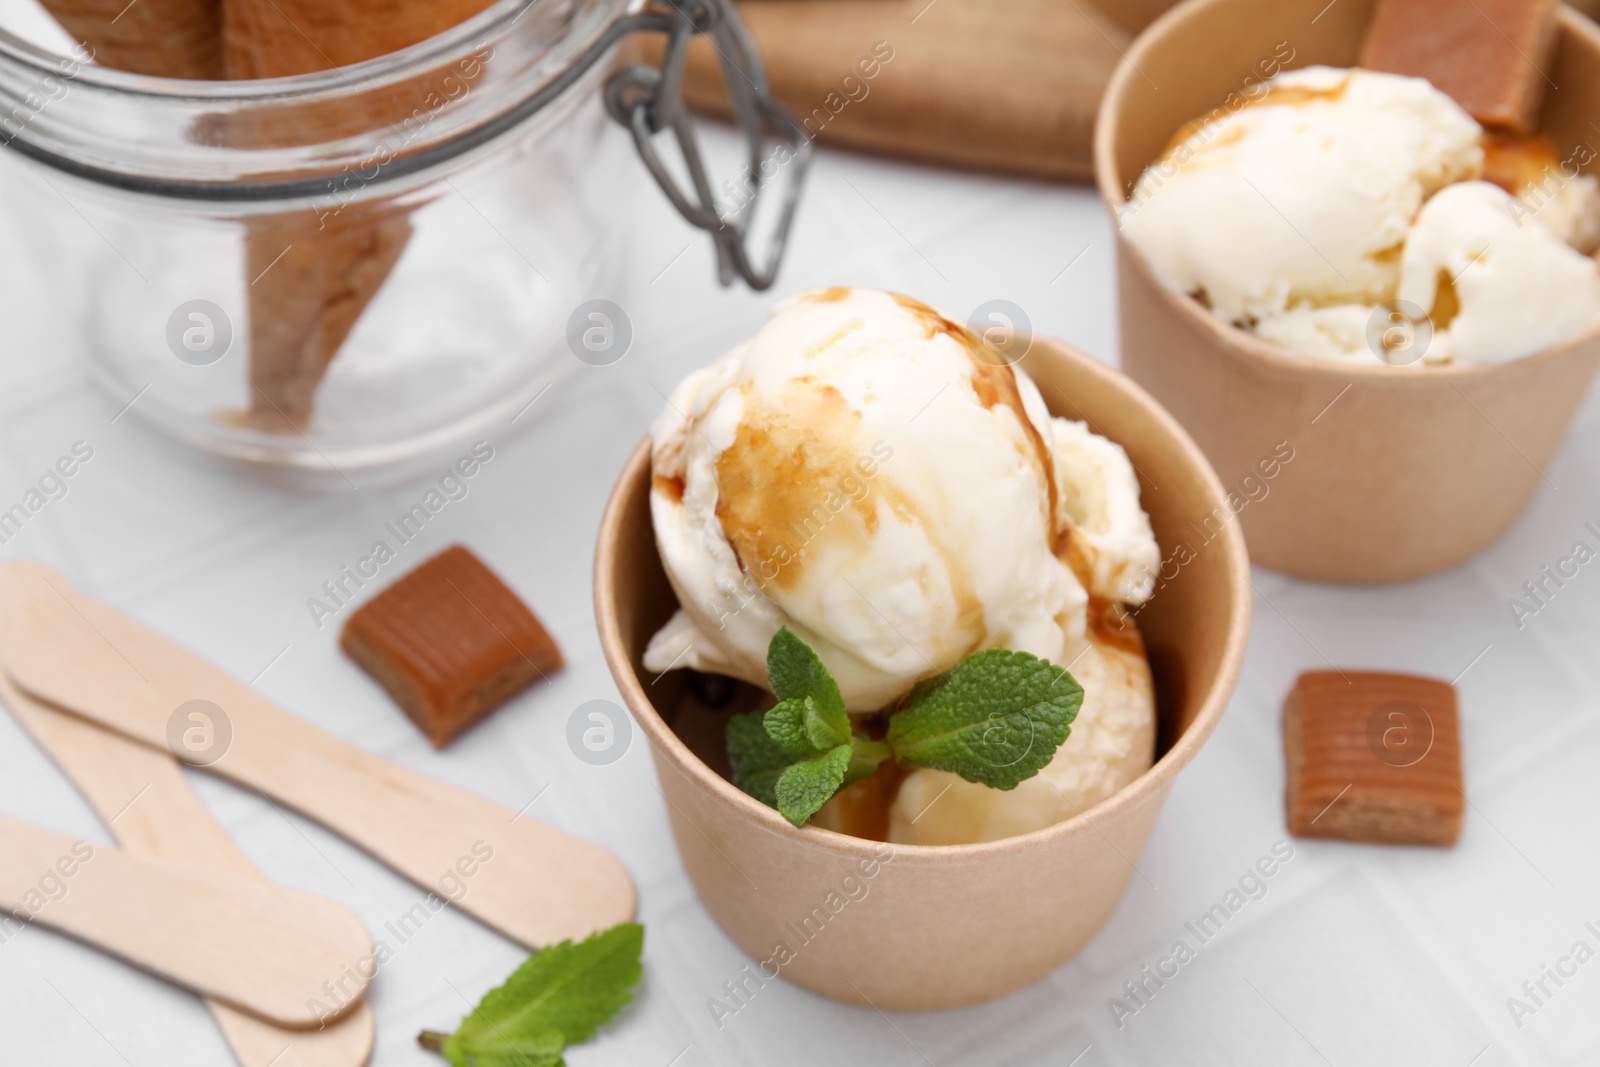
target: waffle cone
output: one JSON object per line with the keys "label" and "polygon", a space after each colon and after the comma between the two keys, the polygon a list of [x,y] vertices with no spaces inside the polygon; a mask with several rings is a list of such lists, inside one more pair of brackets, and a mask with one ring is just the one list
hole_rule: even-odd
{"label": "waffle cone", "polygon": [[131,5],[125,0],[40,0],[43,7],[104,66],[140,74],[187,79],[216,79],[222,77],[221,12],[220,0],[141,0]]}
{"label": "waffle cone", "polygon": [[350,208],[330,218],[309,210],[261,217],[247,223],[246,266],[250,309],[251,403],[246,421],[255,427],[276,432],[303,430],[312,418],[314,392],[332,360],[400,258],[412,232],[406,209],[392,203]]}
{"label": "waffle cone", "polygon": [[223,0],[222,29],[227,77],[235,79],[279,77],[313,72],[357,63],[396,51],[438,35],[488,7],[492,0],[435,0],[429,3],[387,0]]}
{"label": "waffle cone", "polygon": [[[411,235],[408,208],[388,200],[349,205],[333,213],[308,210],[247,218],[245,268],[250,316],[251,402],[244,421],[260,429],[279,432],[304,429],[312,417],[314,393],[332,360],[399,260]],[[283,77],[348,65],[393,52],[432,37],[487,7],[489,0],[451,0],[427,5],[399,0],[223,0],[221,24],[223,72],[230,80]],[[410,83],[402,86],[406,107],[389,92],[357,98],[327,114],[310,117],[311,137],[337,130],[357,131],[395,122],[412,109]],[[225,138],[231,143],[263,145],[308,140],[303,117],[298,129],[264,115],[248,130],[231,123]]]}

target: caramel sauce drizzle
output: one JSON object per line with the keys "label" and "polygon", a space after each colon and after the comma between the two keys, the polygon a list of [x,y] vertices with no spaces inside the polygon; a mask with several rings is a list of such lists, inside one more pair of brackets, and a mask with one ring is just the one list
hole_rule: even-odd
{"label": "caramel sauce drizzle", "polygon": [[791,589],[799,582],[805,545],[819,537],[850,538],[862,544],[877,529],[878,517],[872,492],[853,498],[844,494],[842,483],[851,476],[865,484],[855,465],[858,457],[840,443],[855,440],[860,417],[831,386],[818,389],[803,381],[787,382],[780,403],[770,404],[749,396],[733,442],[716,457],[717,518],[740,563],[757,581]]}
{"label": "caramel sauce drizzle", "polygon": [[680,475],[669,475],[654,474],[652,478],[652,487],[663,494],[676,503],[682,502],[686,486],[684,478]]}
{"label": "caramel sauce drizzle", "polygon": [[1087,620],[1089,633],[1097,644],[1113,647],[1123,652],[1144,657],[1145,649],[1140,632],[1133,617],[1122,604],[1112,599],[1091,595],[1088,606]]}
{"label": "caramel sauce drizzle", "polygon": [[1485,132],[1481,139],[1484,155],[1483,180],[1493,183],[1512,195],[1517,196],[1528,186],[1538,184],[1545,174],[1559,166],[1559,155],[1555,144],[1548,138],[1541,135],[1528,136],[1490,132]]}
{"label": "caramel sauce drizzle", "polygon": [[928,339],[945,333],[961,344],[969,359],[972,369],[972,384],[981,405],[988,409],[1003,405],[1011,409],[1028,437],[1047,486],[1046,528],[1054,537],[1057,529],[1058,495],[1054,466],[1054,452],[1025,410],[1012,366],[999,351],[964,325],[954,322],[926,304],[901,294],[891,294],[897,303],[918,317],[923,323]]}
{"label": "caramel sauce drizzle", "polygon": [[[1349,84],[1348,76],[1337,85],[1326,89],[1304,86],[1275,86],[1256,96],[1245,94],[1246,101],[1239,110],[1252,107],[1279,106],[1301,107],[1317,103],[1334,102],[1343,99]],[[1213,121],[1218,111],[1224,110],[1220,105],[1212,111],[1185,122],[1167,143],[1159,158],[1165,159],[1198,131]],[[1214,148],[1237,142],[1244,136],[1244,130],[1236,126],[1224,132],[1216,139],[1208,141],[1203,147]]]}

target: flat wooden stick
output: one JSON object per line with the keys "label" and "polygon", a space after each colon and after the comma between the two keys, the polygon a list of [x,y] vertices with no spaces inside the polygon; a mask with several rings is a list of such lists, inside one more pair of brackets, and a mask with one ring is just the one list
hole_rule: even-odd
{"label": "flat wooden stick", "polygon": [[[33,563],[0,566],[0,594],[8,605],[0,651],[6,671],[20,688],[32,695],[281,801],[348,839],[410,879],[527,947],[536,948],[567,938],[579,938],[633,917],[636,894],[627,869],[606,849],[357,749],[277,707],[250,687],[116,611],[73,590],[61,576]],[[190,730],[203,752],[189,751],[183,738]]]}
{"label": "flat wooden stick", "polygon": [[361,923],[345,909],[321,898],[238,876],[86,843],[0,815],[0,906],[14,922],[33,921],[70,935],[182,985],[288,1027],[306,1027],[320,1024],[324,1015],[312,1005],[325,996],[323,982],[345,980],[359,991],[367,984],[358,971],[362,960],[373,958],[372,943]]}
{"label": "flat wooden stick", "polygon": [[[22,693],[0,672],[0,700],[71,780],[123,848],[135,853],[203,866],[248,878],[262,877],[191,789],[174,759],[74,716],[53,709]],[[334,989],[321,998],[332,1014],[358,1000],[346,1014],[315,1030],[292,1030],[275,1026],[212,998],[205,1001],[242,1067],[361,1067],[370,1059],[374,1036],[374,1016],[364,1000]]]}

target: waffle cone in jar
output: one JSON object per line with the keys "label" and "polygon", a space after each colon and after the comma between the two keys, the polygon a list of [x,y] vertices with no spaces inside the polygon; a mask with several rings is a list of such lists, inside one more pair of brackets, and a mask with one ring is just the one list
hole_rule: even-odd
{"label": "waffle cone in jar", "polygon": [[41,0],[41,4],[101,65],[129,72],[163,77],[204,80],[222,78],[221,7],[219,0],[141,0],[131,5],[125,0]]}
{"label": "waffle cone in jar", "polygon": [[244,421],[260,429],[283,433],[305,428],[312,414],[314,393],[328,366],[399,259],[413,231],[406,211],[391,204],[348,209],[328,218],[310,210],[252,218],[247,225],[245,272],[249,284],[251,405]]}
{"label": "waffle cone in jar", "polygon": [[427,4],[408,0],[223,0],[222,30],[228,78],[264,78],[309,73],[357,63],[393,52],[440,34],[490,6],[491,0],[433,0]]}
{"label": "waffle cone in jar", "polygon": [[[309,209],[247,218],[245,268],[251,324],[251,399],[243,421],[262,429],[279,433],[306,427],[312,415],[314,393],[334,357],[399,260],[410,237],[409,207],[380,199],[330,210]],[[285,77],[350,65],[393,52],[437,35],[487,7],[492,0],[450,0],[425,5],[394,0],[222,0],[221,34],[224,75],[231,79]],[[360,129],[394,122],[410,110],[388,94],[358,98],[345,112],[313,121],[316,127]],[[280,141],[271,129],[230,131],[229,140],[265,144]]]}

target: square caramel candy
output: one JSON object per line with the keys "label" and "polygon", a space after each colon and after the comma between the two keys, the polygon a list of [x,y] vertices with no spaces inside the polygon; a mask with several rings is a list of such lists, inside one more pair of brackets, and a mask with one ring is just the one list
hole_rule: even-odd
{"label": "square caramel candy", "polygon": [[1360,55],[1359,66],[1369,69],[1425,78],[1485,126],[1526,134],[1535,131],[1557,37],[1560,0],[1378,0]]}
{"label": "square caramel candy", "polygon": [[1313,671],[1302,674],[1284,702],[1284,738],[1287,767],[1287,819],[1290,832],[1302,837],[1326,837],[1376,843],[1450,845],[1459,837],[1464,806],[1456,691],[1450,683],[1413,675],[1351,671]]}
{"label": "square caramel candy", "polygon": [[421,564],[362,606],[344,625],[340,643],[346,654],[376,679],[438,749],[528,685],[563,666],[560,650],[536,617],[511,590],[471,552],[457,544]]}

